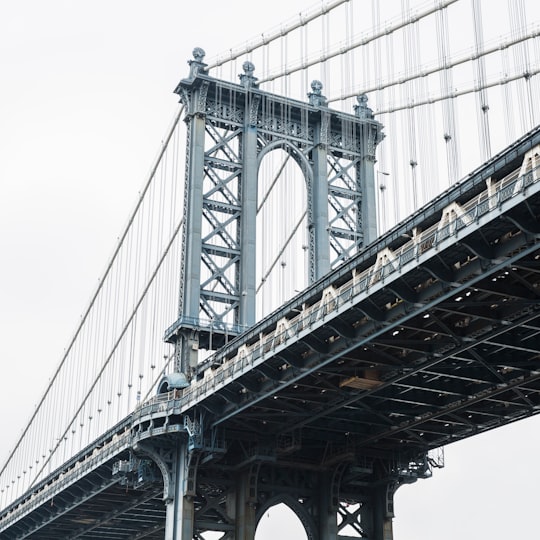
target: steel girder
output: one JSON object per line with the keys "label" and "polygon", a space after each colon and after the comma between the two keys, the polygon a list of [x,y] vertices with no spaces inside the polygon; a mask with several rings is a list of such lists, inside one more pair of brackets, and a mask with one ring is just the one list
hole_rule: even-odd
{"label": "steel girder", "polygon": [[[201,367],[193,387],[182,395],[164,395],[140,407],[116,429],[120,435],[129,426],[133,451],[152,445],[168,468],[175,461],[169,451],[179,440],[193,457],[186,477],[194,505],[196,535],[210,527],[228,534],[239,524],[223,502],[243,485],[242,505],[256,504],[257,512],[272,502],[283,501],[296,511],[313,535],[316,530],[332,534],[330,519],[323,528],[311,525],[323,506],[338,510],[338,536],[346,539],[348,526],[359,536],[377,538],[391,528],[392,495],[398,485],[428,475],[431,465],[425,451],[537,413],[540,409],[540,245],[540,193],[533,169],[505,184],[484,200],[486,170],[496,183],[521,164],[524,146],[540,138],[539,130],[485,166],[473,179],[457,187],[389,234],[292,301],[240,339],[228,344],[217,356]],[[108,539],[161,537],[165,518],[161,484],[148,484],[139,492],[110,481],[113,457],[83,471],[83,464],[99,458],[115,440],[110,432],[86,450],[78,465],[73,462],[44,481],[1,516],[4,522],[20,509],[20,519],[1,532],[8,538],[57,538],[67,536]],[[266,358],[260,363],[250,360],[248,348],[263,335]],[[409,240],[402,235],[420,227],[424,230],[416,248],[400,250]],[[300,308],[310,317],[311,332],[294,324],[293,313]],[[477,197],[479,212],[473,220],[465,204]],[[129,460],[125,446],[117,446],[119,459]],[[246,527],[258,518],[247,512],[242,519]],[[354,296],[364,285],[370,290],[363,296]],[[315,505],[312,494],[327,499]],[[450,205],[456,217],[447,220]],[[67,473],[72,483],[62,483]],[[342,288],[352,279],[353,288]],[[34,497],[42,504],[32,506]]]}
{"label": "steel girder", "polygon": [[[540,207],[540,195],[532,183],[522,185],[531,195],[509,210],[496,213],[495,219],[474,225],[464,214],[461,226],[471,228],[471,233],[453,242],[454,231],[436,224],[433,229],[444,248],[396,275],[391,251],[384,265],[379,257],[364,259],[373,270],[367,279],[374,291],[361,302],[344,303],[339,316],[330,317],[341,292],[331,290],[319,300],[317,310],[311,309],[313,321],[329,317],[308,333],[298,332],[298,326],[284,319],[275,326],[272,349],[283,343],[277,352],[266,355],[266,361],[227,386],[227,396],[210,395],[204,403],[217,425],[260,433],[275,433],[276,437],[299,431],[314,444],[347,444],[352,437],[357,448],[367,452],[396,449],[404,452],[429,449],[540,411],[540,375],[537,368],[540,355],[540,280],[538,215]],[[512,186],[501,189],[502,198],[518,192]],[[291,335],[297,336],[294,344],[284,346]],[[284,414],[289,419],[285,427],[281,420]]]}

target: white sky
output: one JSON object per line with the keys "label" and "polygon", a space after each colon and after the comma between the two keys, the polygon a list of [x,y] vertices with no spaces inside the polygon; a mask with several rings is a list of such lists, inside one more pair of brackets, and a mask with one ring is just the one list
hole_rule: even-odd
{"label": "white sky", "polygon": [[[188,70],[187,62],[194,46],[203,46],[210,57],[277,24],[313,4],[308,0],[274,0],[270,3],[241,0],[187,2],[178,0],[143,1],[139,0],[1,0],[0,5],[0,341],[0,419],[5,431],[0,443],[0,460],[7,454],[57,364],[101,274],[176,109],[177,99],[171,92]],[[400,490],[396,498],[395,540],[455,540],[529,538],[536,537],[540,446],[540,422],[537,417],[446,448],[447,466],[432,479]]]}

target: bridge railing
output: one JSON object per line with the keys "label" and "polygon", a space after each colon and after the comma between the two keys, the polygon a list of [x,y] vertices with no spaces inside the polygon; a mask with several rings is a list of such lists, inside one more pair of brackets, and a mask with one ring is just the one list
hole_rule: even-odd
{"label": "bridge railing", "polygon": [[[286,347],[289,341],[309,332],[340,310],[370,293],[371,289],[383,287],[388,278],[405,270],[433,250],[441,249],[444,243],[457,233],[466,233],[466,229],[474,225],[494,211],[498,212],[502,205],[526,191],[540,180],[540,167],[536,167],[521,175],[518,169],[497,182],[488,182],[488,188],[479,195],[461,205],[453,204],[444,211],[440,221],[408,241],[395,251],[383,249],[373,265],[361,272],[353,272],[351,279],[338,288],[330,287],[323,290],[320,299],[309,306],[303,305],[300,313],[290,319],[283,317],[267,332],[260,332],[258,340],[250,345],[239,346],[234,357],[213,369],[205,369],[202,380],[197,381],[181,393],[175,392],[159,395],[140,405],[130,417],[130,427],[123,423],[123,431],[116,434],[92,452],[87,452],[74,459],[60,471],[36,487],[34,491],[7,508],[0,523],[0,528],[5,528],[43,503],[62,490],[124,449],[129,448],[135,441],[168,429],[166,425],[153,428],[153,418],[183,413],[214,392],[264,360],[282,347]],[[138,435],[132,430],[148,421],[148,429]],[[214,355],[214,365],[219,364],[219,352]]]}
{"label": "bridge railing", "polygon": [[[429,228],[413,237],[396,251],[385,250],[381,251],[375,263],[369,268],[359,273],[353,272],[352,279],[338,288],[329,287],[323,291],[320,300],[308,306],[304,304],[299,314],[290,319],[283,317],[267,332],[261,332],[257,341],[249,345],[239,345],[233,358],[222,360],[219,350],[207,360],[207,366],[203,373],[203,378],[184,390],[180,398],[181,406],[184,411],[195,405],[204,398],[262,361],[268,355],[285,346],[289,339],[313,330],[314,325],[319,324],[343,306],[356,300],[359,296],[369,294],[373,286],[381,287],[390,276],[403,272],[408,264],[419,262],[420,257],[434,250],[443,249],[445,242],[460,233],[466,233],[466,229],[476,227],[481,219],[500,209],[503,204],[523,193],[540,179],[540,167],[535,167],[520,175],[519,169],[512,172],[497,182],[488,182],[488,187],[479,195],[461,205],[454,203],[444,210],[440,221]],[[174,398],[173,394],[154,397],[152,401],[157,402]]]}
{"label": "bridge railing", "polygon": [[38,485],[26,496],[15,501],[4,511],[0,521],[0,530],[3,530],[64,490],[67,486],[71,485],[88,474],[88,472],[95,469],[123,450],[131,446],[131,432],[128,426],[125,426],[123,432],[114,434],[109,441],[94,449],[93,452],[71,460],[70,464]]}

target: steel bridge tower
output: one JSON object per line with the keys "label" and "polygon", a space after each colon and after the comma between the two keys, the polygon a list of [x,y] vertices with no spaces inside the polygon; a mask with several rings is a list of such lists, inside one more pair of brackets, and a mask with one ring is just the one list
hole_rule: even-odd
{"label": "steel bridge tower", "polygon": [[[187,131],[186,168],[179,309],[179,318],[166,332],[165,340],[175,344],[175,371],[191,379],[197,365],[199,349],[214,350],[255,323],[256,294],[256,225],[258,173],[262,159],[273,150],[282,149],[300,166],[307,187],[308,257],[309,283],[314,282],[376,238],[376,206],[374,172],[375,150],[382,137],[382,125],[375,120],[364,95],[359,96],[354,115],[329,109],[319,81],[313,81],[307,103],[260,91],[252,62],[245,62],[239,85],[209,77],[203,49],[195,48],[191,62],[189,77],[180,81],[175,90],[184,106]],[[170,377],[163,381],[163,390],[185,382]]]}
{"label": "steel bridge tower", "polygon": [[[376,238],[374,162],[376,146],[382,138],[382,125],[375,120],[364,95],[360,95],[353,115],[329,109],[319,81],[314,81],[305,103],[259,90],[252,62],[245,62],[239,85],[209,77],[203,49],[196,49],[188,78],[182,79],[175,90],[184,106],[187,135],[186,171],[179,311],[179,319],[166,331],[165,339],[175,345],[175,371],[162,379],[158,392],[182,391],[196,375],[199,349],[215,349],[255,323],[256,214],[259,164],[265,155],[276,149],[284,149],[301,168],[307,188],[307,223],[309,234],[309,282],[314,282]],[[249,456],[238,454],[237,444],[216,428],[205,430],[205,410],[184,418],[188,438],[157,446],[138,445],[134,452],[152,458],[163,474],[167,512],[165,540],[192,540],[207,530],[221,531],[227,539],[253,540],[259,519],[271,505],[285,502],[301,519],[309,539],[324,540],[343,538],[348,526],[372,540],[392,539],[393,495],[398,486],[422,476],[426,463],[403,463],[383,458],[345,465],[336,455],[334,463],[319,470],[286,464],[271,458],[297,448],[294,438],[284,441],[250,441]],[[220,460],[226,454],[229,466]]]}

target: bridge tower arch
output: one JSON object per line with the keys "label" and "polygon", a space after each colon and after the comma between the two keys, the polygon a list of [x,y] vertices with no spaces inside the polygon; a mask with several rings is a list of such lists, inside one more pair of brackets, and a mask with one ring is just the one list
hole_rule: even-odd
{"label": "bridge tower arch", "polygon": [[308,186],[310,182],[311,167],[308,159],[295,148],[286,142],[265,146],[259,156],[257,219],[257,243],[256,292],[257,296],[256,309],[257,320],[261,319],[291,299],[297,292],[305,289],[309,285],[308,228]]}
{"label": "bridge tower arch", "polygon": [[[175,90],[184,106],[187,138],[182,249],[178,320],[166,331],[165,340],[175,345],[175,372],[184,374],[189,382],[195,375],[199,349],[214,350],[256,322],[256,224],[259,163],[267,153],[278,147],[287,150],[304,172],[307,185],[308,269],[309,281],[314,282],[376,238],[374,162],[376,146],[382,138],[382,125],[375,120],[364,96],[359,96],[354,115],[329,109],[320,81],[314,81],[306,103],[260,90],[252,62],[245,62],[239,85],[210,77],[202,48],[193,50],[189,76],[181,80]],[[175,386],[166,382],[162,388]]]}

